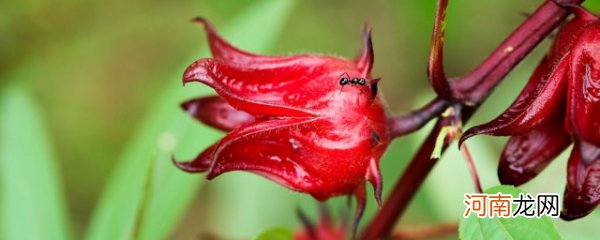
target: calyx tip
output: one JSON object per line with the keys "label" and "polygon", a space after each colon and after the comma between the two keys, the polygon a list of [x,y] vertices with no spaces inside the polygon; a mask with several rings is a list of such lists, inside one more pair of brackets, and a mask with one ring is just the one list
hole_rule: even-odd
{"label": "calyx tip", "polygon": [[374,60],[374,53],[371,34],[373,29],[366,24],[365,25],[363,31],[363,48],[362,53],[358,59],[356,60],[358,68],[361,70],[363,76],[368,76],[372,68]]}

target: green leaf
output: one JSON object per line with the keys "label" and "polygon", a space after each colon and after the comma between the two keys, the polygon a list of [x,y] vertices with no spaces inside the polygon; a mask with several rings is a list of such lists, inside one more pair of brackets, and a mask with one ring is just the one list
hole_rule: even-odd
{"label": "green leaf", "polygon": [[0,239],[17,239],[21,240],[36,239],[70,239],[70,233],[62,184],[48,136],[43,124],[39,108],[25,90],[15,87],[10,87],[4,91],[0,100],[0,214]]}
{"label": "green leaf", "polygon": [[[549,218],[545,216],[541,218],[527,218],[523,217],[511,218],[478,218],[475,214],[471,214],[468,218],[463,219],[460,224],[459,231],[459,235],[461,239],[561,239],[556,227]],[[499,186],[493,187],[485,191],[486,193],[493,194],[500,192],[506,194],[510,194],[517,198],[519,194],[524,192],[512,186]]]}
{"label": "green leaf", "polygon": [[[170,159],[173,153],[180,159],[190,159],[219,138],[222,134],[198,123],[184,113],[179,107],[180,102],[193,97],[210,94],[211,89],[198,85],[182,88],[180,81],[181,72],[176,72],[164,88],[163,95],[159,97],[151,109],[151,113],[145,120],[118,163],[96,208],[86,235],[86,239],[94,240],[113,239],[131,239],[136,232],[139,239],[162,239],[168,237],[191,202],[201,182],[201,175],[184,173],[173,166]],[[279,1],[269,0],[256,3],[232,21],[228,28],[221,28],[224,36],[242,48],[261,53],[276,39],[293,5],[293,1]],[[145,202],[146,206],[142,213],[144,217],[139,226],[135,224],[142,199],[149,161],[155,155],[156,161],[150,182],[150,189]],[[200,57],[209,57],[205,50],[203,55],[193,57],[187,62],[181,63],[182,69]]]}
{"label": "green leaf", "polygon": [[292,235],[291,231],[285,228],[272,228],[265,231],[255,238],[255,240],[288,240],[292,239]]}
{"label": "green leaf", "polygon": [[153,174],[155,167],[155,156],[148,165],[146,176],[144,183],[142,194],[140,202],[138,206],[138,210],[134,224],[134,231],[132,235],[132,239],[139,239],[140,229],[144,222],[145,218],[145,210],[148,204],[148,199],[150,196],[152,189],[153,178]]}

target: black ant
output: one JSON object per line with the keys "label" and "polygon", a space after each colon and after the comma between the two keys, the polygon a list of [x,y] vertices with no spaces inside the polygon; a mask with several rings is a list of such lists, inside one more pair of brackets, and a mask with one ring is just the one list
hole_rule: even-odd
{"label": "black ant", "polygon": [[364,78],[356,78],[358,77],[353,78],[350,80],[349,76],[347,73],[343,73],[345,74],[342,74],[340,79],[339,84],[342,86],[349,84],[358,84],[364,86],[366,85],[366,79]]}
{"label": "black ant", "polygon": [[[355,77],[350,80],[350,78],[348,74],[347,73],[343,73],[340,77],[339,84],[343,87],[348,84],[358,84],[364,86],[366,86],[366,79],[364,78],[359,78]],[[378,83],[380,79],[381,78],[371,79],[370,90],[371,88],[371,97],[373,100],[376,96],[378,91]]]}

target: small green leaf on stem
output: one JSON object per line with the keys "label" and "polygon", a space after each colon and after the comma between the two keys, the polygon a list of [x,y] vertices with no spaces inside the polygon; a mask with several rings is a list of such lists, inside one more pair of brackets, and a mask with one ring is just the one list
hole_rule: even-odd
{"label": "small green leaf on stem", "polygon": [[436,142],[430,158],[431,159],[438,159],[441,157],[443,145],[446,140],[446,138],[451,130],[452,126],[444,126],[446,127],[442,127],[438,136],[436,139]]}

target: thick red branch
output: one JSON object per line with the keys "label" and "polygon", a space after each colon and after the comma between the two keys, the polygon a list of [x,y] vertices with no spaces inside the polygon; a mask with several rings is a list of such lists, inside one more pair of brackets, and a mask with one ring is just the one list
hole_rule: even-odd
{"label": "thick red branch", "polygon": [[[568,12],[552,1],[548,0],[541,6],[505,40],[470,74],[452,84],[455,89],[454,95],[468,106],[463,107],[461,112],[463,123],[468,120],[479,104],[483,102],[499,82],[556,27],[568,16]],[[390,195],[377,215],[369,224],[362,233],[361,240],[381,239],[390,235],[397,220],[401,216],[429,173],[435,165],[438,159],[430,159],[436,140],[444,123],[438,120],[435,126],[396,183]],[[573,4],[580,4],[584,0],[564,0],[560,3]],[[447,142],[442,149],[447,147]]]}

